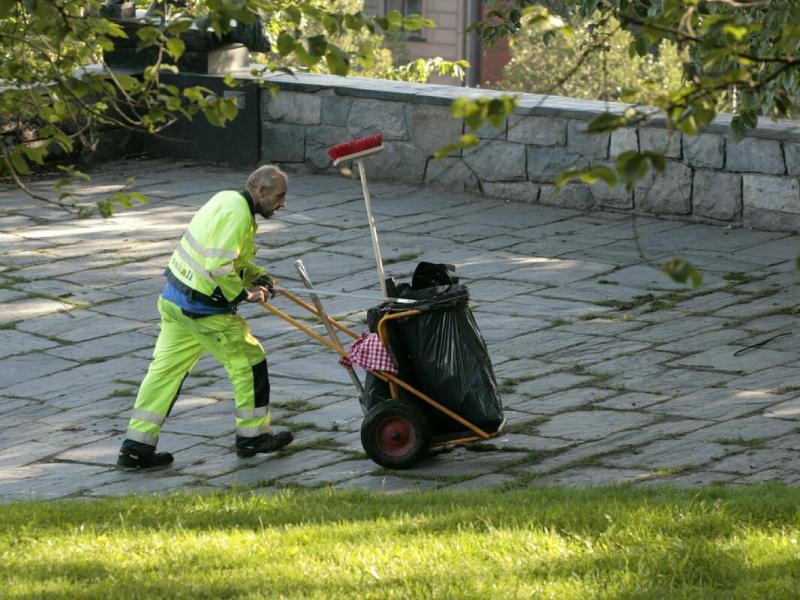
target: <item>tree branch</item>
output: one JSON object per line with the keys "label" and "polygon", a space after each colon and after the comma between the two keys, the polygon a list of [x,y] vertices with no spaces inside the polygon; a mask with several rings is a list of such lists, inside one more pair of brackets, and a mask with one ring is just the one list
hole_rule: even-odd
{"label": "tree branch", "polygon": [[4,146],[3,151],[3,159],[15,184],[27,194],[31,197],[35,199],[58,207],[70,214],[77,214],[77,211],[73,209],[63,202],[57,200],[53,200],[37,193],[30,189],[21,179],[14,168],[10,160],[7,149]]}

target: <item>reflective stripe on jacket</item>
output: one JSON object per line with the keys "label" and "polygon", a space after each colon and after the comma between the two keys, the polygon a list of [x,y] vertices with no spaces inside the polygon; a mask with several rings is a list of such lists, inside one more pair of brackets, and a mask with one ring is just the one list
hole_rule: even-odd
{"label": "reflective stripe on jacket", "polygon": [[257,226],[247,198],[242,193],[234,191],[224,191],[216,194],[195,214],[170,259],[168,267],[173,276],[186,286],[199,293],[230,305],[236,304],[246,296],[245,288],[266,271],[251,264],[256,252],[254,241]]}

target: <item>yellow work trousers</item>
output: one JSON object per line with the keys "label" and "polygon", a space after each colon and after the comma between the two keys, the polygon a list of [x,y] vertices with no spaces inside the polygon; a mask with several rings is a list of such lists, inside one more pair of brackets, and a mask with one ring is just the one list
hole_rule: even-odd
{"label": "yellow work trousers", "polygon": [[256,437],[269,430],[269,378],[264,350],[252,335],[245,321],[236,314],[219,314],[194,319],[185,315],[176,304],[159,297],[158,308],[161,315],[160,332],[153,353],[153,360],[139,390],[127,431],[127,439],[156,447],[162,426],[179,394],[182,383],[204,353],[208,352],[221,362],[227,372],[233,387],[236,411],[236,438]]}

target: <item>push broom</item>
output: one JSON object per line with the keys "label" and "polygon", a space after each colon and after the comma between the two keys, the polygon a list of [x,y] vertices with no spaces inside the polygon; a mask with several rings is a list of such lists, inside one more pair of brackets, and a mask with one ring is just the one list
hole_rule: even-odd
{"label": "push broom", "polygon": [[381,290],[385,299],[389,297],[387,290],[377,231],[373,215],[364,164],[364,158],[383,151],[382,133],[363,137],[328,148],[326,152],[333,161],[333,165],[338,166],[341,162],[357,161],[367,213],[369,228],[373,246]]}

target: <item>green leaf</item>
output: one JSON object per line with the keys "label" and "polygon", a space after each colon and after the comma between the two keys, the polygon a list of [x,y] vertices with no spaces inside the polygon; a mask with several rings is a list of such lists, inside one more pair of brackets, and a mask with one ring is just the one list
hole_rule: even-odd
{"label": "green leaf", "polygon": [[128,196],[132,199],[142,204],[149,204],[149,197],[141,193],[133,191],[129,191],[131,192],[127,192]]}
{"label": "green leaf", "polygon": [[634,102],[636,99],[640,90],[636,88],[625,88],[621,90],[619,98],[621,102],[629,103],[630,102]]}
{"label": "green leaf", "polygon": [[390,11],[386,16],[387,25],[386,29],[392,32],[401,30],[403,26],[403,18],[401,14],[397,11]]}
{"label": "green leaf", "polygon": [[375,63],[375,50],[373,44],[368,40],[361,43],[359,47],[359,54],[357,58],[360,65],[365,68],[371,68]]}
{"label": "green leaf", "polygon": [[741,113],[742,122],[746,128],[753,129],[757,127],[758,121],[758,116],[756,112],[752,111],[745,111]]}
{"label": "green leaf", "polygon": [[635,53],[639,56],[645,56],[648,52],[648,47],[647,40],[642,36],[638,36],[635,41]]}
{"label": "green leaf", "polygon": [[182,39],[176,38],[169,38],[166,42],[166,48],[168,53],[173,59],[178,60],[185,51],[185,44]]}
{"label": "green leaf", "polygon": [[96,202],[97,207],[102,217],[106,218],[112,216],[115,210],[114,205],[112,201],[107,199],[103,199]]}
{"label": "green leaf", "polygon": [[336,34],[339,30],[339,24],[330,14],[325,14],[322,18],[322,23],[325,30],[328,35],[332,35]]}
{"label": "green leaf", "polygon": [[655,171],[662,172],[666,169],[666,161],[664,156],[662,153],[653,151],[647,151],[642,154],[650,161]]}
{"label": "green leaf", "polygon": [[214,108],[206,107],[203,109],[203,113],[207,120],[212,126],[222,127],[225,126],[220,117],[219,110]]}
{"label": "green leaf", "polygon": [[8,154],[9,159],[14,169],[17,173],[27,175],[31,172],[28,164],[18,147],[13,149]]}
{"label": "green leaf", "polygon": [[623,182],[630,185],[643,178],[647,171],[647,158],[643,155],[635,151],[627,151],[619,155],[615,164],[620,177]]}
{"label": "green leaf", "polygon": [[209,89],[199,86],[194,86],[183,89],[183,93],[184,97],[188,100],[195,103],[202,103],[207,93],[211,93]]}
{"label": "green leaf", "polygon": [[117,73],[116,76],[119,83],[122,88],[128,91],[134,90],[136,88],[140,85],[140,81],[136,78],[130,75],[122,73]]}
{"label": "green leaf", "polygon": [[452,116],[458,118],[463,118],[474,109],[475,105],[474,101],[464,98],[456,98],[451,104],[450,111]]}
{"label": "green leaf", "polygon": [[730,38],[737,42],[742,40],[746,37],[749,32],[748,28],[743,26],[731,23],[724,26],[723,28],[723,32],[725,36]]}
{"label": "green leaf", "polygon": [[224,99],[219,101],[219,107],[221,115],[227,120],[234,120],[238,113],[238,108],[237,103],[235,98],[231,98],[229,99]]}
{"label": "green leaf", "polygon": [[0,19],[7,18],[11,13],[16,3],[15,0],[0,0]]}
{"label": "green leaf", "polygon": [[160,33],[156,28],[147,26],[149,27],[142,27],[137,30],[137,35],[140,41],[138,45],[139,49],[155,44],[160,34]]}
{"label": "green leaf", "polygon": [[278,52],[281,56],[285,56],[292,52],[295,44],[295,38],[290,34],[286,32],[281,32],[278,38],[277,42],[277,46]]}
{"label": "green leaf", "polygon": [[360,31],[364,27],[365,23],[363,15],[360,12],[355,14],[349,14],[345,15],[344,20],[345,27],[351,30],[356,31]]}
{"label": "green leaf", "polygon": [[[618,181],[617,176],[615,171],[609,167],[604,165],[595,165],[589,169],[587,175],[595,180],[591,182],[594,183],[598,180],[603,180],[610,189],[616,186]],[[590,184],[582,175],[581,179]]]}
{"label": "green leaf", "polygon": [[328,47],[327,38],[323,35],[318,35],[307,38],[306,43],[307,43],[308,51],[311,56],[320,57],[324,56]]}
{"label": "green leaf", "polygon": [[741,117],[738,115],[732,118],[730,126],[731,135],[733,140],[737,143],[741,141],[745,137],[746,128],[742,121]]}
{"label": "green leaf", "polygon": [[285,11],[287,19],[292,23],[297,26],[301,25],[302,17],[302,13],[298,7],[294,5],[288,5]]}
{"label": "green leaf", "polygon": [[40,143],[35,146],[27,145],[22,147],[25,155],[27,159],[38,164],[43,165],[47,152],[47,144],[43,143]]}
{"label": "green leaf", "polygon": [[604,113],[592,119],[588,124],[587,129],[589,134],[607,132],[615,130],[626,124],[626,119],[622,116],[609,113]]}
{"label": "green leaf", "polygon": [[348,54],[336,46],[330,44],[329,50],[325,57],[328,70],[333,74],[342,76],[346,76],[349,72],[350,66]]}
{"label": "green leaf", "polygon": [[475,131],[481,127],[484,123],[486,119],[483,111],[480,106],[476,106],[476,110],[468,114],[464,117],[464,121],[467,126],[473,131]]}
{"label": "green leaf", "polygon": [[308,67],[312,67],[318,63],[321,57],[319,56],[310,54],[301,43],[297,42],[294,45],[293,50],[298,59],[304,66]]}
{"label": "green leaf", "polygon": [[690,263],[680,258],[676,257],[666,262],[662,267],[662,271],[670,277],[674,281],[678,283],[684,283],[691,282],[692,287],[697,288],[702,284],[703,278],[701,273]]}
{"label": "green leaf", "polygon": [[457,143],[450,143],[436,150],[434,154],[434,159],[439,160],[447,156],[453,152],[461,149],[461,146]]}
{"label": "green leaf", "polygon": [[557,173],[554,180],[554,184],[558,192],[568,183],[581,173],[584,169],[571,169]]}
{"label": "green leaf", "polygon": [[111,197],[112,202],[116,202],[125,208],[131,208],[133,205],[126,193],[122,192],[117,192]]}
{"label": "green leaf", "polygon": [[459,145],[463,148],[470,148],[475,147],[479,144],[479,140],[477,136],[471,133],[467,133],[460,136],[459,141]]}

